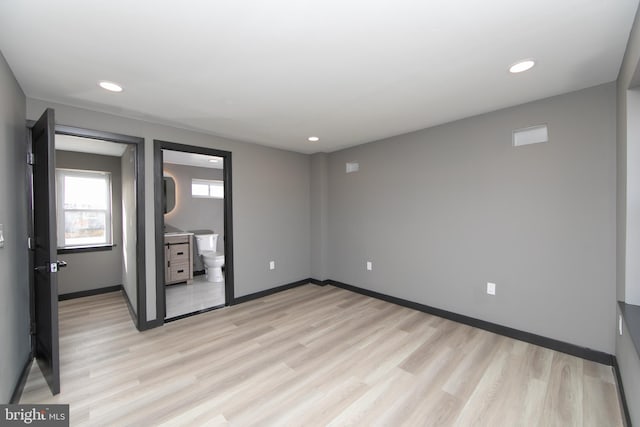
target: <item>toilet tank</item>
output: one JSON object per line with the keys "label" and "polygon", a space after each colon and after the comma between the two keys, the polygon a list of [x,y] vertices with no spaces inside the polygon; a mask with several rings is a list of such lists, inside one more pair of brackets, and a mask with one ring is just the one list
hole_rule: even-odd
{"label": "toilet tank", "polygon": [[201,234],[196,236],[196,241],[197,251],[199,255],[204,251],[216,251],[218,234]]}

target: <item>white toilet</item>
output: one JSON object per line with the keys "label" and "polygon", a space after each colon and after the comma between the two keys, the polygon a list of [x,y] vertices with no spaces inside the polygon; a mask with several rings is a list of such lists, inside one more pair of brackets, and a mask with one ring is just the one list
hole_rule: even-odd
{"label": "white toilet", "polygon": [[222,268],[224,265],[224,254],[221,252],[216,252],[217,244],[218,234],[203,234],[194,236],[196,237],[197,252],[202,258],[205,267],[206,275],[206,280],[209,282],[221,282],[225,279],[222,272]]}

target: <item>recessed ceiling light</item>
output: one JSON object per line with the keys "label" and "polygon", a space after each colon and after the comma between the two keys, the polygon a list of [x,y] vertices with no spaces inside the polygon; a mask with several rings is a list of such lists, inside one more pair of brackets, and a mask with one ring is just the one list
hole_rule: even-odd
{"label": "recessed ceiling light", "polygon": [[108,91],[115,92],[122,92],[124,88],[120,85],[116,83],[108,81],[100,81],[98,84],[100,87]]}
{"label": "recessed ceiling light", "polygon": [[320,138],[316,136],[310,136],[308,139],[308,141],[313,142],[315,142],[319,141]]}
{"label": "recessed ceiling light", "polygon": [[520,73],[526,71],[530,69],[535,65],[535,61],[532,59],[527,59],[518,62],[510,66],[509,71],[512,73]]}

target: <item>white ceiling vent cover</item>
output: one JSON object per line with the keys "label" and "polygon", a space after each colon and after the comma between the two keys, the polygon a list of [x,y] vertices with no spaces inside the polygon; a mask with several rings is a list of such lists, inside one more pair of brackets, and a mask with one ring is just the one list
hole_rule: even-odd
{"label": "white ceiling vent cover", "polygon": [[513,132],[513,146],[520,146],[548,142],[548,130],[547,125],[541,125],[515,130]]}

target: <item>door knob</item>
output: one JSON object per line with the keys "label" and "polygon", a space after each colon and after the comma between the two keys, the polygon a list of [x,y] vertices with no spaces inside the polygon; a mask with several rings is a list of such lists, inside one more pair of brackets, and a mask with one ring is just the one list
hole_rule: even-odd
{"label": "door knob", "polygon": [[57,261],[48,265],[35,267],[35,270],[40,272],[44,272],[48,270],[52,273],[53,273],[57,272],[59,268],[63,268],[67,266],[67,262],[57,260]]}

